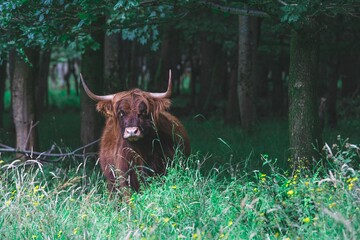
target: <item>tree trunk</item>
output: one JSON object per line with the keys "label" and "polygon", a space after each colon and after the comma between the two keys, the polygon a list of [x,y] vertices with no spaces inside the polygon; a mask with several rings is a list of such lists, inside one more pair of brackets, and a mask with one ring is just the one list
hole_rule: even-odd
{"label": "tree trunk", "polygon": [[173,93],[179,93],[180,79],[180,73],[177,68],[177,66],[180,62],[179,40],[179,36],[178,31],[173,29],[171,27],[167,30],[167,34],[163,38],[161,45],[160,54],[159,60],[155,76],[155,85],[154,83],[156,89],[162,89],[166,88],[169,71],[171,68],[172,72],[172,79],[174,88]]}
{"label": "tree trunk", "polygon": [[200,47],[201,55],[201,64],[200,69],[201,67],[199,78],[200,87],[200,91],[198,95],[197,107],[202,114],[206,114],[210,108],[209,103],[209,99],[211,98],[212,92],[211,93],[212,88],[211,87],[214,80],[215,66],[216,52],[217,46],[215,43],[208,40],[205,37],[202,42]]}
{"label": "tree trunk", "polygon": [[15,56],[15,69],[11,92],[12,96],[12,107],[14,123],[16,131],[16,148],[21,151],[28,150],[37,149],[38,145],[37,136],[37,128],[35,128],[36,123],[35,100],[35,81],[36,67],[35,63],[37,55],[35,50],[26,50],[25,53],[30,63],[26,63],[20,56]]}
{"label": "tree trunk", "polygon": [[360,62],[360,58],[358,52],[352,50],[352,52],[346,52],[341,54],[341,59],[340,64],[341,62],[340,70],[342,78],[342,87],[341,94],[342,98],[353,98],[358,91],[358,89],[360,86],[359,81],[360,77],[360,69],[353,66],[357,66]]}
{"label": "tree trunk", "polygon": [[[104,35],[102,31],[97,31],[91,35],[96,42],[100,44],[99,49],[95,50],[90,47],[88,47],[82,57],[82,73],[88,87],[94,92],[100,95],[102,94],[103,87],[104,69]],[[81,140],[82,144],[87,144],[92,142],[99,138],[101,130],[100,123],[100,117],[96,110],[96,103],[92,100],[86,95],[85,91],[82,91],[80,95],[81,99]],[[88,151],[95,151],[96,147],[91,147],[87,148]]]}
{"label": "tree trunk", "polygon": [[237,122],[240,118],[239,108],[238,104],[239,104],[237,96],[237,72],[236,68],[233,68],[230,73],[228,86],[227,101],[226,106],[225,119],[224,120],[226,124],[233,124]]}
{"label": "tree trunk", "polygon": [[330,72],[328,78],[329,76],[329,89],[327,101],[328,119],[329,126],[334,129],[337,125],[337,111],[336,109],[338,92],[337,89],[337,85],[339,78],[339,58],[338,54],[335,54],[335,55],[330,63]]}
{"label": "tree trunk", "polygon": [[309,33],[304,28],[297,32],[293,29],[291,36],[290,57],[289,90],[289,122],[290,144],[290,149],[293,166],[295,169],[307,167],[311,167],[311,161],[315,153],[313,145],[321,144],[318,116],[316,89],[316,83],[318,67],[318,36],[314,34]]}
{"label": "tree trunk", "polygon": [[282,117],[286,114],[287,110],[287,106],[284,105],[287,101],[286,96],[286,91],[287,92],[283,83],[284,81],[284,77],[283,75],[288,73],[289,61],[288,54],[289,53],[285,52],[283,40],[281,38],[280,43],[281,47],[280,48],[280,52],[277,60],[274,61],[272,65],[272,81],[273,85],[272,98],[272,109],[273,115],[278,117]]}
{"label": "tree trunk", "polygon": [[250,130],[255,121],[256,117],[255,100],[255,95],[256,61],[256,52],[258,40],[259,26],[259,22],[258,18],[254,17],[246,16],[239,16],[239,38],[238,71],[238,81],[237,87],[240,112],[241,124],[244,129]]}
{"label": "tree trunk", "polygon": [[120,69],[120,65],[119,56],[120,52],[121,34],[114,34],[109,36],[105,36],[104,49],[104,92],[107,94],[111,94],[117,91],[120,91],[121,79]]}
{"label": "tree trunk", "polygon": [[4,127],[3,126],[3,122],[4,104],[4,98],[5,88],[6,74],[6,70],[7,62],[5,59],[1,59],[0,57],[0,128]]}
{"label": "tree trunk", "polygon": [[46,50],[41,53],[39,68],[39,75],[37,79],[36,90],[36,103],[37,109],[39,109],[38,113],[41,114],[46,107],[47,107],[48,101],[48,80],[50,64],[51,56],[51,51],[47,50]]}
{"label": "tree trunk", "polygon": [[137,87],[137,81],[139,72],[138,63],[138,57],[139,47],[137,42],[133,41],[131,43],[131,52],[129,56],[129,67],[128,71],[129,73],[128,78],[128,82],[129,88],[133,88]]}

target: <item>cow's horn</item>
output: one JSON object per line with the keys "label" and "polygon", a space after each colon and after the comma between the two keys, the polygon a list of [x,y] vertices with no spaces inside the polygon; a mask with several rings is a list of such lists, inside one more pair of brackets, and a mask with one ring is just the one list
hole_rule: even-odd
{"label": "cow's horn", "polygon": [[100,96],[96,95],[90,91],[86,84],[85,83],[84,78],[83,80],[82,74],[80,74],[80,78],[82,82],[84,89],[88,96],[95,101],[111,101],[113,99],[114,95],[115,94]]}
{"label": "cow's horn", "polygon": [[170,98],[172,91],[172,85],[171,74],[171,70],[169,70],[169,74],[168,87],[166,92],[160,93],[155,93],[149,92],[149,95],[154,98]]}

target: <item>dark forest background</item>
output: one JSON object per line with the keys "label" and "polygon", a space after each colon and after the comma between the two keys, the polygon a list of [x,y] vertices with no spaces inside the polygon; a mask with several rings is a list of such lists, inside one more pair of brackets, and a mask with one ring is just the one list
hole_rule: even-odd
{"label": "dark forest background", "polygon": [[[161,1],[41,1],[37,3],[30,1],[17,1],[1,3],[0,40],[1,65],[0,70],[0,141],[23,151],[29,150],[46,151],[54,139],[48,140],[46,134],[39,134],[38,130],[48,128],[64,132],[70,130],[68,137],[78,139],[85,145],[99,138],[102,126],[101,118],[95,110],[95,103],[84,94],[79,83],[79,75],[81,71],[91,91],[101,95],[121,91],[136,87],[149,91],[162,91],[166,88],[168,72],[171,68],[174,84],[172,112],[183,119],[191,133],[194,145],[206,140],[206,131],[219,131],[217,138],[225,146],[244,145],[248,139],[255,138],[266,123],[269,129],[280,129],[281,133],[273,138],[286,138],[284,158],[290,157],[296,164],[315,155],[314,148],[321,149],[324,141],[324,127],[339,132],[338,122],[356,122],[350,127],[359,131],[358,121],[360,113],[360,77],[359,4],[355,1],[316,1]],[[70,129],[73,122],[80,131]],[[229,145],[226,138],[235,140]],[[260,141],[252,144],[259,145],[265,144]],[[236,137],[228,136],[240,132]],[[50,142],[38,146],[39,142]],[[225,130],[227,138],[222,136]]]}

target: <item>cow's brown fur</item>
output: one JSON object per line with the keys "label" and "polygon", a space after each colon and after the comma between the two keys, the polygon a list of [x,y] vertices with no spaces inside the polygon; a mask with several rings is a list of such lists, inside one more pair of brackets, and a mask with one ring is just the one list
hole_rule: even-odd
{"label": "cow's brown fur", "polygon": [[[138,192],[141,182],[145,176],[165,173],[168,159],[172,159],[175,152],[176,145],[183,147],[184,155],[190,155],[190,146],[188,136],[184,127],[178,119],[167,111],[171,104],[170,100],[166,98],[152,98],[148,93],[135,88],[134,90],[123,92],[115,94],[112,101],[99,101],[96,109],[106,117],[106,123],[102,135],[100,146],[100,165],[108,183],[109,190],[131,188]],[[126,124],[138,125],[144,131],[144,135],[140,140],[133,142],[127,140],[123,138],[123,131]]]}

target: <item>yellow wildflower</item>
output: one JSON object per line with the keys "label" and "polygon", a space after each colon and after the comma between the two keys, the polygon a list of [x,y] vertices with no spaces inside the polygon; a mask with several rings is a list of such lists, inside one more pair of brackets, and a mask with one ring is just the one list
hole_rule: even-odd
{"label": "yellow wildflower", "polygon": [[0,160],[0,164],[4,163],[4,161],[2,160]]}
{"label": "yellow wildflower", "polygon": [[261,182],[266,182],[266,174],[262,173],[264,174],[261,174],[260,178],[261,176]]}
{"label": "yellow wildflower", "polygon": [[177,187],[178,186],[174,185],[170,187],[173,189],[176,189]]}
{"label": "yellow wildflower", "polygon": [[287,195],[291,196],[295,193],[294,192],[293,190],[289,190],[287,193]]}
{"label": "yellow wildflower", "polygon": [[278,238],[280,234],[281,233],[277,232],[275,234],[275,238]]}
{"label": "yellow wildflower", "polygon": [[62,230],[60,230],[57,235],[57,236],[59,239],[62,235]]}
{"label": "yellow wildflower", "polygon": [[305,223],[309,223],[310,222],[310,218],[308,217],[307,217],[303,219],[304,224]]}
{"label": "yellow wildflower", "polygon": [[330,205],[329,203],[329,208],[333,208],[336,204],[337,203],[331,203]]}
{"label": "yellow wildflower", "polygon": [[77,226],[74,230],[73,228],[73,234],[77,235],[76,234],[78,233],[79,229]]}
{"label": "yellow wildflower", "polygon": [[196,233],[195,232],[192,236],[193,239],[197,239],[198,238],[198,234]]}
{"label": "yellow wildflower", "polygon": [[164,223],[168,223],[170,219],[170,218],[167,217],[163,219]]}
{"label": "yellow wildflower", "polygon": [[228,226],[230,226],[234,223],[233,222],[231,219],[228,223]]}

